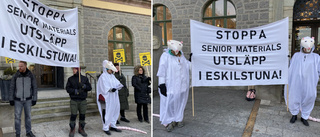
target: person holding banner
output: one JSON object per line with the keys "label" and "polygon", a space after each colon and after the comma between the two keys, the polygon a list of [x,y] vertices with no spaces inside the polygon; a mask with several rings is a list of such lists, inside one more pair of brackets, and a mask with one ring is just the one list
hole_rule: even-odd
{"label": "person holding banner", "polygon": [[75,130],[77,113],[79,110],[79,127],[78,131],[81,135],[86,137],[87,135],[84,129],[86,123],[85,122],[85,117],[87,106],[87,99],[86,101],[87,96],[87,92],[91,90],[92,88],[87,77],[81,75],[80,68],[76,67],[72,67],[73,72],[73,76],[69,77],[66,86],[66,90],[69,94],[71,100],[70,101],[70,105],[71,113],[69,125],[70,126],[70,130],[69,137],[73,137],[75,133]]}
{"label": "person holding banner", "polygon": [[132,86],[134,87],[134,91],[135,103],[137,104],[136,113],[137,111],[137,116],[139,121],[142,122],[141,109],[142,105],[143,107],[143,117],[145,122],[149,123],[148,112],[148,103],[151,103],[151,99],[149,93],[150,95],[151,91],[150,87],[148,87],[151,83],[150,84],[151,79],[150,77],[146,77],[145,74],[144,68],[140,65],[139,65],[135,67],[134,71],[134,75],[132,78]]}
{"label": "person holding banner", "polygon": [[103,72],[100,76],[98,80],[97,87],[97,103],[103,125],[103,128],[102,128],[107,135],[111,135],[111,131],[110,133],[109,128],[110,126],[110,130],[118,132],[122,131],[116,127],[116,123],[119,116],[120,110],[120,106],[118,92],[123,86],[116,78],[113,74],[113,71],[117,72],[117,70],[111,61],[105,60],[104,60],[102,64],[103,68]]}
{"label": "person holding banner", "polygon": [[119,63],[114,63],[114,65],[116,68],[118,72],[115,72],[115,76],[120,82],[124,87],[120,90],[117,92],[119,92],[120,108],[120,113],[121,117],[120,120],[126,122],[130,122],[127,118],[126,120],[125,114],[125,110],[128,110],[129,108],[128,100],[129,92],[129,91],[126,85],[126,79],[125,77],[120,70]]}
{"label": "person holding banner", "polygon": [[305,126],[309,126],[307,121],[314,106],[317,93],[317,88],[320,72],[320,59],[318,54],[313,53],[314,47],[314,37],[310,38],[311,37],[305,37],[301,39],[301,44],[300,52],[295,53],[292,58],[290,62],[289,73],[289,79],[287,89],[289,86],[289,90],[285,89],[284,96],[288,107],[293,117],[290,119],[290,123],[294,123],[297,119],[297,115],[301,110],[301,121]]}
{"label": "person holding banner", "polygon": [[160,58],[159,67],[157,74],[159,82],[160,106],[160,118],[161,124],[165,125],[168,132],[171,132],[175,126],[182,127],[184,126],[183,121],[184,110],[188,99],[189,89],[189,74],[190,62],[184,56],[182,51],[183,43],[175,40],[170,40],[166,43],[168,44],[168,49],[165,49],[163,53]]}
{"label": "person holding banner", "polygon": [[36,80],[34,76],[28,68],[27,70],[27,63],[24,61],[20,61],[19,64],[19,69],[15,74],[11,80],[9,95],[9,101],[11,106],[15,106],[14,107],[15,125],[16,137],[20,137],[21,129],[21,119],[22,109],[24,109],[25,119],[26,136],[29,137],[35,137],[31,130],[31,106],[32,106],[36,105],[37,99],[37,84]]}

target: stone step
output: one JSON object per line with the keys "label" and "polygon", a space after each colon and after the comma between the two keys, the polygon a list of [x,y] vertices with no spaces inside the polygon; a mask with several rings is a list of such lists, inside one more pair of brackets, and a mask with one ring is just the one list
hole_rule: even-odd
{"label": "stone step", "polygon": [[[70,113],[69,111],[67,112],[63,112],[47,114],[39,115],[33,115],[31,116],[32,122],[32,124],[47,122],[49,122],[61,120],[66,120],[68,123],[70,118]],[[89,116],[96,116],[100,115],[98,109],[91,109],[86,111],[86,117]],[[79,115],[77,118],[78,119]]]}
{"label": "stone step", "polygon": [[61,97],[59,98],[46,98],[38,99],[37,103],[40,102],[54,101],[63,100],[70,100],[70,97]]}
{"label": "stone step", "polygon": [[[70,104],[70,98],[65,99],[55,98],[56,99],[52,99],[48,101],[43,100],[38,102],[37,103],[36,105],[32,107],[34,109],[48,107],[64,106],[69,106]],[[87,98],[87,103],[92,103],[96,101],[91,98]]]}
{"label": "stone step", "polygon": [[[31,114],[33,115],[31,116],[36,115],[40,115],[53,113],[66,112],[70,112],[70,106],[68,105],[64,106],[66,105],[62,106],[58,106],[50,107],[37,108],[35,110],[33,107]],[[88,103],[87,106],[87,110],[92,109],[98,109],[97,104],[95,103]]]}

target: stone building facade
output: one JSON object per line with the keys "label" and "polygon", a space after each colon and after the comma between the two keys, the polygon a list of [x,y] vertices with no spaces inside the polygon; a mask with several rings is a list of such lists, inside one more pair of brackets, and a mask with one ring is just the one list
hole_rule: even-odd
{"label": "stone building facade", "polygon": [[[236,17],[236,29],[243,29],[255,27],[263,25],[289,17],[289,51],[291,56],[292,41],[293,35],[292,31],[293,27],[293,13],[294,5],[297,0],[227,0],[232,3],[235,9]],[[183,41],[184,45],[184,52],[186,57],[188,57],[191,50],[190,45],[190,25],[189,21],[190,19],[198,21],[203,22],[203,18],[205,10],[208,6],[214,0],[153,0],[153,7],[162,6],[166,6],[169,10],[171,14],[172,30],[172,39],[179,40]],[[256,86],[257,92],[257,97],[263,99],[273,100],[280,101],[282,96],[283,85],[270,85],[268,86]],[[213,87],[215,88],[234,89],[247,90],[247,87]]]}

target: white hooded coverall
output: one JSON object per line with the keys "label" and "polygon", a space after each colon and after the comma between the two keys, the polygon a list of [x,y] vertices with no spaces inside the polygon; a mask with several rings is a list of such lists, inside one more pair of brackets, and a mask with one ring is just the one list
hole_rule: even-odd
{"label": "white hooded coverall", "polygon": [[159,89],[160,99],[160,118],[161,124],[165,125],[169,124],[174,121],[175,122],[180,122],[183,120],[184,110],[187,103],[189,90],[189,72],[190,62],[186,59],[182,52],[180,57],[169,54],[169,49],[165,49],[165,52],[161,55],[159,63],[159,67],[157,75],[159,79],[159,85],[165,83],[167,91],[167,97],[163,96]]}
{"label": "white hooded coverall", "polygon": [[[309,118],[311,112],[312,112],[317,94],[317,86],[319,78],[319,73],[320,69],[319,68],[320,62],[319,55],[311,51],[311,53],[306,53],[302,52],[302,48],[301,46],[300,52],[295,53],[292,58],[290,62],[289,73],[289,82],[288,80],[289,89],[288,106],[290,111],[292,115],[297,115],[301,109],[301,117],[306,120]],[[284,92],[284,96],[287,104],[287,89],[285,87]]]}
{"label": "white hooded coverall", "polygon": [[[105,60],[103,63],[103,72],[99,78],[98,80],[97,89],[97,103],[103,125],[103,128],[101,128],[105,131],[109,131],[109,126],[114,127],[112,128],[117,128],[116,126],[116,122],[119,116],[120,110],[120,103],[119,101],[118,90],[120,90],[123,86],[116,78],[113,74],[109,74],[106,70],[105,65],[106,67]],[[98,100],[100,93],[105,99],[105,105],[102,105]],[[102,109],[105,109],[105,123],[103,123],[103,120]],[[118,89],[114,92],[111,92],[112,88]],[[105,108],[102,107],[106,106],[105,107]]]}

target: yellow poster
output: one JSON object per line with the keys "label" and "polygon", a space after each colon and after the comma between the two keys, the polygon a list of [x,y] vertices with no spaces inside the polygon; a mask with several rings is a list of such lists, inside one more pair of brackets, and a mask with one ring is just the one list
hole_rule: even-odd
{"label": "yellow poster", "polygon": [[125,56],[124,49],[116,49],[114,50],[113,51],[114,63],[120,63],[125,62]]}
{"label": "yellow poster", "polygon": [[150,52],[146,52],[144,53],[139,53],[139,55],[141,66],[151,66],[151,57]]}
{"label": "yellow poster", "polygon": [[15,59],[10,58],[6,57],[5,56],[6,63],[9,63],[7,64],[11,63],[15,63]]}

